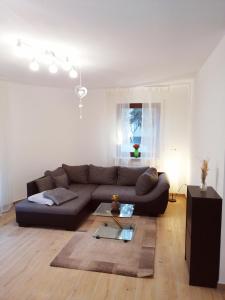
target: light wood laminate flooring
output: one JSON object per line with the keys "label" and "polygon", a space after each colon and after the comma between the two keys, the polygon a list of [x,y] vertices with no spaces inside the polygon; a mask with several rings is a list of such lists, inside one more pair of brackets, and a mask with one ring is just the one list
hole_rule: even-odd
{"label": "light wood laminate flooring", "polygon": [[26,228],[18,227],[15,220],[15,214],[14,209],[7,213],[0,216],[0,300],[74,300],[78,299],[83,300],[100,300],[104,299],[125,300],[167,300],[208,300],[225,299],[225,293],[223,290],[188,286],[188,273],[184,256],[185,234],[185,211],[186,201],[184,197],[179,196],[176,203],[169,203],[168,207],[165,214],[157,219],[157,239],[155,263],[155,273],[154,278],[134,278],[109,274],[50,267],[49,264],[71,238],[74,232],[61,230],[36,228]]}

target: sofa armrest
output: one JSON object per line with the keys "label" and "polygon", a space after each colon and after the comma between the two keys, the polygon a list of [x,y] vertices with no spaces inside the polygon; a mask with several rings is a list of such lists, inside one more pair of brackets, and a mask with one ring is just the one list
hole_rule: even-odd
{"label": "sofa armrest", "polygon": [[154,193],[154,194],[156,197],[159,196],[165,192],[169,191],[170,185],[170,183],[168,177],[166,173],[160,173],[159,175],[159,179],[157,184],[155,188],[153,189],[151,193],[155,192]]}
{"label": "sofa armrest", "polygon": [[35,194],[39,193],[38,187],[35,181],[35,180],[32,181],[27,183],[27,197],[28,197]]}
{"label": "sofa armrest", "polygon": [[159,179],[157,185],[148,193],[144,195],[140,196],[136,196],[137,201],[135,205],[135,208],[136,212],[146,215],[155,216],[159,214],[161,214],[165,212],[168,203],[169,195],[169,190],[170,186],[168,178],[166,174],[167,173],[160,173],[159,175]]}
{"label": "sofa armrest", "polygon": [[139,201],[143,203],[144,202],[154,201],[158,199],[162,194],[166,194],[166,192],[169,196],[169,192],[170,184],[167,176],[166,173],[161,173],[159,176],[158,182],[156,186],[148,193],[144,195],[138,196],[137,197]]}
{"label": "sofa armrest", "polygon": [[167,173],[161,173],[159,176],[159,180],[157,184],[150,192],[146,194],[141,196],[137,196],[141,202],[145,202],[154,201],[161,197],[162,194],[168,194],[169,196],[169,191],[170,185],[169,180],[166,174]]}

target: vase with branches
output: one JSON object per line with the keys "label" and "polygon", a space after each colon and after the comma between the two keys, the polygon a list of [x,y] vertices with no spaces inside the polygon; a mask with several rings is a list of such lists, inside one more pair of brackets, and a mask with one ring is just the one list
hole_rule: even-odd
{"label": "vase with branches", "polygon": [[201,172],[201,191],[205,191],[207,190],[206,177],[207,177],[209,168],[208,167],[208,160],[204,160],[202,161]]}

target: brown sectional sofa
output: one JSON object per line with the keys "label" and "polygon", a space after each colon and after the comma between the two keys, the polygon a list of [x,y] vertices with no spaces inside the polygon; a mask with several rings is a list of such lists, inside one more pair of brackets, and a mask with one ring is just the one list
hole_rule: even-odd
{"label": "brown sectional sofa", "polygon": [[[46,171],[43,177],[34,181],[27,183],[27,197],[35,194],[47,188],[47,189],[56,187],[49,180],[47,187],[42,184],[47,182],[52,175],[57,175],[60,180],[65,179],[64,173],[68,179],[68,185],[70,190],[78,193],[79,197],[75,199],[58,206],[48,206],[32,203],[25,199],[16,204],[16,220],[20,226],[46,226],[64,228],[70,230],[75,230],[82,220],[102,202],[111,202],[112,194],[118,194],[122,203],[131,203],[135,204],[135,214],[154,216],[164,213],[167,206],[169,193],[169,182],[165,173],[158,173],[158,181],[155,187],[150,191],[143,195],[137,195],[135,184],[140,175],[144,173],[149,168],[101,167],[90,165],[72,167],[65,165],[53,171]],[[49,182],[52,186],[49,188]]]}

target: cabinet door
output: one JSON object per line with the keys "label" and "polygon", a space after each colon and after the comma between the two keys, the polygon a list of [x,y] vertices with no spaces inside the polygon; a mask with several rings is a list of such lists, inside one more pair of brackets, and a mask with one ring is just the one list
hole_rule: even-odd
{"label": "cabinet door", "polygon": [[191,256],[191,237],[189,232],[187,231],[186,230],[186,234],[185,249],[185,257],[187,264],[189,272],[190,272],[190,268]]}
{"label": "cabinet door", "polygon": [[192,199],[190,194],[188,191],[187,196],[187,205],[186,220],[186,229],[191,235],[192,219]]}

